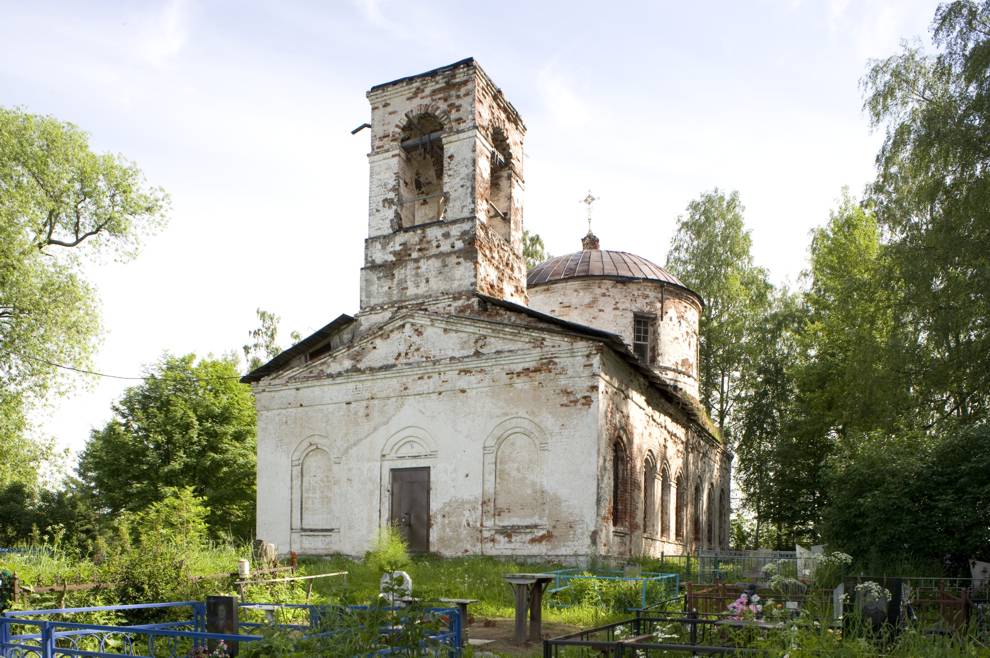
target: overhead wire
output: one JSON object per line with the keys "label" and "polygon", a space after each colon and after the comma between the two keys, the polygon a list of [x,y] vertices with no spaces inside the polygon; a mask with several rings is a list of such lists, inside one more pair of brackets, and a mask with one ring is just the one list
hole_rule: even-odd
{"label": "overhead wire", "polygon": [[[53,367],[82,374],[91,375],[111,379],[131,381],[147,381],[156,379],[160,380],[164,378],[159,375],[133,376],[128,376],[112,374],[70,366],[53,362],[45,359],[15,352],[10,352],[18,357],[41,363]],[[221,380],[239,380],[242,375],[230,376],[219,375],[212,377],[197,377],[183,376],[184,381],[197,382],[207,382]]]}

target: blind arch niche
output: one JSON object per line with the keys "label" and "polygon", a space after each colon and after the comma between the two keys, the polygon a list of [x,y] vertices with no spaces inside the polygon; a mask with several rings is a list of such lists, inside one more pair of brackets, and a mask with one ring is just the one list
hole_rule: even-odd
{"label": "blind arch niche", "polygon": [[483,524],[490,528],[542,528],[547,525],[545,492],[546,488],[545,472],[547,461],[548,444],[542,428],[525,418],[518,417],[506,420],[495,427],[486,440],[484,446],[484,481]]}

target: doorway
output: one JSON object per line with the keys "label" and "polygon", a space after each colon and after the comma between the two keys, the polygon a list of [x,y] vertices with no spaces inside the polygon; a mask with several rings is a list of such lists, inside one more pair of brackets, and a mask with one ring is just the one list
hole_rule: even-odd
{"label": "doorway", "polygon": [[390,469],[391,500],[390,511],[390,522],[393,527],[397,528],[407,543],[411,553],[427,553],[430,549],[430,468],[426,467]]}

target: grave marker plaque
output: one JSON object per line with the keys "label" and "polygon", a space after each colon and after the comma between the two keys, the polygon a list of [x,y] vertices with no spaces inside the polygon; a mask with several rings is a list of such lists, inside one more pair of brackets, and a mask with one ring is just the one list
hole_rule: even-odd
{"label": "grave marker plaque", "polygon": [[[232,634],[238,634],[238,598],[230,596],[208,596],[206,602],[206,630],[211,633]],[[227,644],[227,655],[233,657],[238,655],[238,643],[230,640]],[[211,640],[207,643],[211,651],[216,648],[219,641]]]}

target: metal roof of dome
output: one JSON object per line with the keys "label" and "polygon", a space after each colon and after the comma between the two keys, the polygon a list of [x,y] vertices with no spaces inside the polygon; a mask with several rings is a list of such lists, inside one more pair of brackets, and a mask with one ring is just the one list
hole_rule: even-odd
{"label": "metal roof of dome", "polygon": [[626,252],[605,250],[598,249],[598,240],[590,232],[583,242],[585,248],[581,251],[552,258],[542,263],[529,272],[527,279],[527,286],[532,287],[574,278],[593,277],[657,281],[687,289],[683,283],[668,271],[646,259]]}

